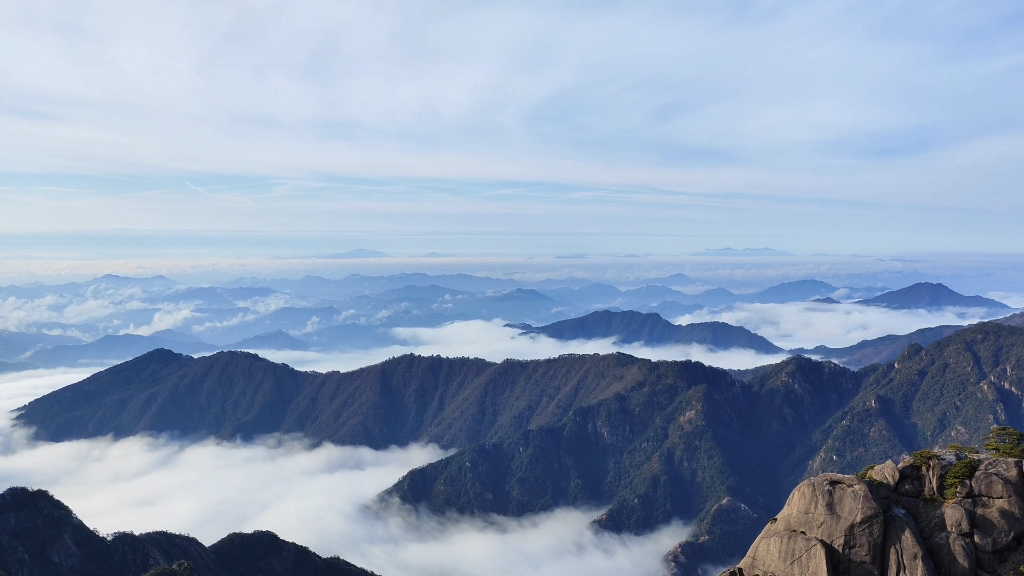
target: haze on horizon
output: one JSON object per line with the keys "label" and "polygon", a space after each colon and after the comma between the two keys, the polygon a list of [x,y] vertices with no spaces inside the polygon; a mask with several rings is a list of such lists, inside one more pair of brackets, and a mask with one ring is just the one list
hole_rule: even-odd
{"label": "haze on horizon", "polygon": [[154,247],[174,256],[233,256],[259,249],[299,257],[368,247],[410,256],[434,251],[459,255],[683,254],[710,248],[773,248],[798,254],[1019,253],[1024,236],[1017,217],[1024,208],[1024,110],[1018,105],[1024,88],[1024,7],[1019,2],[799,3],[469,3],[432,4],[384,2],[141,5],[127,2],[68,4],[44,1],[0,6],[0,230],[8,255],[135,258],[134,248]]}

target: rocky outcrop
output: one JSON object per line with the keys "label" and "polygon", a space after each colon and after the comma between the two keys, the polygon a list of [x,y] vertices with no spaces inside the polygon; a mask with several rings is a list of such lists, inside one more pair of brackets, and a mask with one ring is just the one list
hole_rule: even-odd
{"label": "rocky outcrop", "polygon": [[832,474],[827,474],[803,481],[792,493],[780,515],[769,523],[738,567],[745,574],[823,574],[852,575],[878,574],[877,567],[881,565],[885,519],[882,507],[877,503],[866,484],[858,478]]}
{"label": "rocky outcrop", "polygon": [[1016,573],[1024,560],[1024,471],[1021,460],[970,455],[961,452],[924,450],[896,465],[892,460],[863,472],[860,476],[825,474],[805,480],[793,491],[782,511],[764,528],[744,558],[721,576],[981,576]]}

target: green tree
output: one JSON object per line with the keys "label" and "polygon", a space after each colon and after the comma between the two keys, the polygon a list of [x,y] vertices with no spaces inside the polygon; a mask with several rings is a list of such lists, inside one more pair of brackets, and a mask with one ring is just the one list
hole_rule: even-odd
{"label": "green tree", "polygon": [[957,497],[958,490],[963,483],[969,481],[973,476],[980,464],[979,459],[967,458],[956,463],[947,471],[943,485],[943,495],[946,500],[952,500]]}
{"label": "green tree", "polygon": [[1024,433],[1008,426],[997,426],[991,429],[990,434],[983,438],[983,449],[993,452],[998,456],[1010,458],[1024,458]]}

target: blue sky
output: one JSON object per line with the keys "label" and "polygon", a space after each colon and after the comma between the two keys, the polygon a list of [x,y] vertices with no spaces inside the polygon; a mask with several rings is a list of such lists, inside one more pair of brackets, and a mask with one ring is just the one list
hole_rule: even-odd
{"label": "blue sky", "polygon": [[[331,235],[330,249],[380,248],[407,254],[436,250],[466,254],[648,253],[674,254],[712,247],[773,247],[796,253],[1020,252],[1024,242],[1019,216],[1024,210],[1024,4],[1008,2],[715,2],[697,3],[537,2],[350,2],[176,3],[146,6],[129,2],[63,3],[6,3],[0,9],[0,229],[9,239],[116,230],[189,234],[232,232]],[[320,251],[328,243],[296,243],[296,254]]]}

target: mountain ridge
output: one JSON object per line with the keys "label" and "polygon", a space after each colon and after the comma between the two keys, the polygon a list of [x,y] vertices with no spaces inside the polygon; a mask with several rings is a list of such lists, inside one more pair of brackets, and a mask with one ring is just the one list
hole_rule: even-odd
{"label": "mountain ridge", "polygon": [[514,325],[528,334],[539,334],[560,340],[616,338],[616,343],[628,344],[641,343],[651,346],[671,344],[700,344],[716,349],[746,348],[765,354],[780,353],[784,350],[761,336],[742,327],[720,322],[704,322],[681,325],[670,322],[655,312],[617,311],[602,310],[592,312],[581,317],[559,321],[544,326]]}
{"label": "mountain ridge", "polygon": [[48,492],[21,487],[11,487],[0,493],[0,571],[10,576],[89,576],[99,574],[106,576],[139,576],[151,570],[181,562],[189,562],[199,576],[377,576],[338,557],[323,558],[305,547],[281,539],[271,532],[232,533],[207,548],[195,538],[168,532],[151,532],[138,535],[122,531],[107,538],[87,527],[68,507]]}
{"label": "mountain ridge", "polygon": [[875,297],[856,301],[857,304],[884,307],[894,309],[928,309],[948,307],[982,308],[989,309],[1011,309],[1008,305],[993,299],[980,296],[966,296],[952,290],[942,283],[920,282],[904,288],[884,293]]}
{"label": "mountain ridge", "polygon": [[678,562],[692,568],[740,553],[797,482],[820,472],[853,472],[884,457],[978,437],[993,423],[1024,427],[1024,329],[985,321],[924,346],[912,343],[893,361],[856,370],[796,355],[780,363],[736,374],[690,361],[650,361],[623,354],[567,355],[552,359],[494,362],[405,355],[352,372],[321,374],[297,371],[247,353],[226,352],[196,359],[165,351],[148,354],[31,402],[15,417],[21,425],[36,426],[37,437],[54,440],[108,434],[118,437],[149,431],[235,438],[275,432],[307,434],[312,439],[380,447],[420,440],[456,450],[452,455],[410,472],[383,495],[438,512],[528,514],[563,505],[609,506],[596,524],[611,531],[644,533],[673,518],[698,522],[701,538],[679,545]]}

